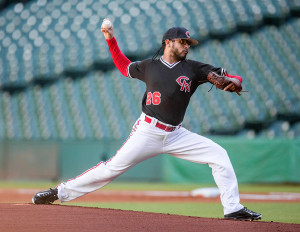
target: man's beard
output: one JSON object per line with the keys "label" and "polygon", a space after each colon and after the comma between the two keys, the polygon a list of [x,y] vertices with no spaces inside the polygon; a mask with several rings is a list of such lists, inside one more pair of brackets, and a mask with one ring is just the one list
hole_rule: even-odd
{"label": "man's beard", "polygon": [[[173,51],[174,56],[177,60],[181,61],[186,59],[187,53],[184,52],[188,50],[185,50],[181,51],[183,52],[179,52],[178,49],[174,49],[174,52]],[[174,48],[174,46],[172,47]]]}

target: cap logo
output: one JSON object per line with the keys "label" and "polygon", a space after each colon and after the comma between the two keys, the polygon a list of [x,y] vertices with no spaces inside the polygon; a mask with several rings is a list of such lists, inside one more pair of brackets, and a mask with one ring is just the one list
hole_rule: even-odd
{"label": "cap logo", "polygon": [[189,39],[190,38],[189,31],[186,31],[186,35]]}

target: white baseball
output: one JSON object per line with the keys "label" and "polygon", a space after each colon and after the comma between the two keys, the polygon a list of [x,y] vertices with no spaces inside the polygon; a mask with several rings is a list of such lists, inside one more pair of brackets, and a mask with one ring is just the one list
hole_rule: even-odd
{"label": "white baseball", "polygon": [[108,29],[112,28],[112,24],[110,20],[104,20],[102,24],[102,28],[107,29]]}

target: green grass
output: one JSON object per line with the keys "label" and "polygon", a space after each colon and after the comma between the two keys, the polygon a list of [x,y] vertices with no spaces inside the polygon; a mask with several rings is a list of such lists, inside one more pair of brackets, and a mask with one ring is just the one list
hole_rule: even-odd
{"label": "green grass", "polygon": [[[102,202],[89,203],[83,202],[70,202],[65,205],[74,205],[92,207],[107,208],[138,211],[149,212],[173,214],[191,216],[204,217],[223,218],[223,211],[221,203],[205,203],[193,202],[175,203],[165,202],[159,203],[147,202],[143,203],[131,202],[126,203]],[[267,202],[259,203],[255,203],[245,201],[241,203],[250,209],[262,213],[263,217],[263,221],[269,221],[291,223],[295,223],[300,224],[300,203]],[[114,182],[104,187],[104,189],[115,190],[143,190],[188,191],[202,187],[212,187],[216,185],[198,184],[179,184],[157,183],[132,183]],[[294,185],[288,184],[284,185],[274,184],[264,184],[246,185],[240,184],[239,189],[241,193],[257,193],[280,192],[291,192],[300,193],[300,185]],[[57,182],[0,182],[0,188],[24,188],[45,189],[56,186]]]}
{"label": "green grass", "polygon": [[[72,205],[92,207],[106,208],[137,211],[150,212],[172,214],[180,215],[201,217],[218,218],[223,218],[223,213],[221,203],[197,203],[193,202],[175,203],[155,203],[151,202],[139,203],[130,202],[126,203],[112,203],[102,202],[96,203],[83,203],[75,202],[73,203],[65,203],[68,205]],[[300,203],[271,203],[243,203],[250,209],[258,212],[263,215],[262,221],[271,222],[271,221],[275,222],[294,223],[300,224]]]}
{"label": "green grass", "polygon": [[300,193],[300,185],[284,184],[255,184],[251,185],[247,184],[240,184],[239,186],[239,190],[240,192],[251,193],[260,193],[279,192],[287,192]]}
{"label": "green grass", "polygon": [[41,182],[23,181],[1,181],[0,184],[0,189],[9,188],[15,188],[40,189],[48,189],[57,185],[59,183],[46,181],[45,182]]}

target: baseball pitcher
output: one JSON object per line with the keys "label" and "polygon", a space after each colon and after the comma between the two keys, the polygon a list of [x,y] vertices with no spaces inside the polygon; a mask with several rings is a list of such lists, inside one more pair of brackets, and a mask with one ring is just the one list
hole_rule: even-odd
{"label": "baseball pitcher", "polygon": [[246,220],[257,220],[262,218],[261,214],[252,211],[240,204],[237,179],[226,151],[220,146],[208,138],[192,132],[184,128],[182,122],[191,97],[198,87],[204,83],[208,82],[225,91],[240,93],[242,89],[242,78],[238,76],[228,75],[225,69],[186,58],[190,47],[199,43],[196,39],[191,38],[188,30],[181,27],[172,27],[163,35],[162,44],[163,55],[158,58],[159,50],[153,58],[135,62],[131,62],[120,50],[113,32],[113,25],[105,20],[101,28],[111,53],[113,61],[120,72],[126,77],[144,82],[146,86],[146,91],[142,100],[142,113],[135,123],[129,136],[122,146],[110,160],[98,164],[75,178],[48,190],[37,193],[32,199],[34,204],[49,204],[58,199],[62,202],[70,201],[100,188],[104,186],[134,166],[143,161],[161,154],[168,154],[181,159],[201,164],[208,164],[212,170],[212,174],[221,194],[220,198],[223,206],[225,219]]}

